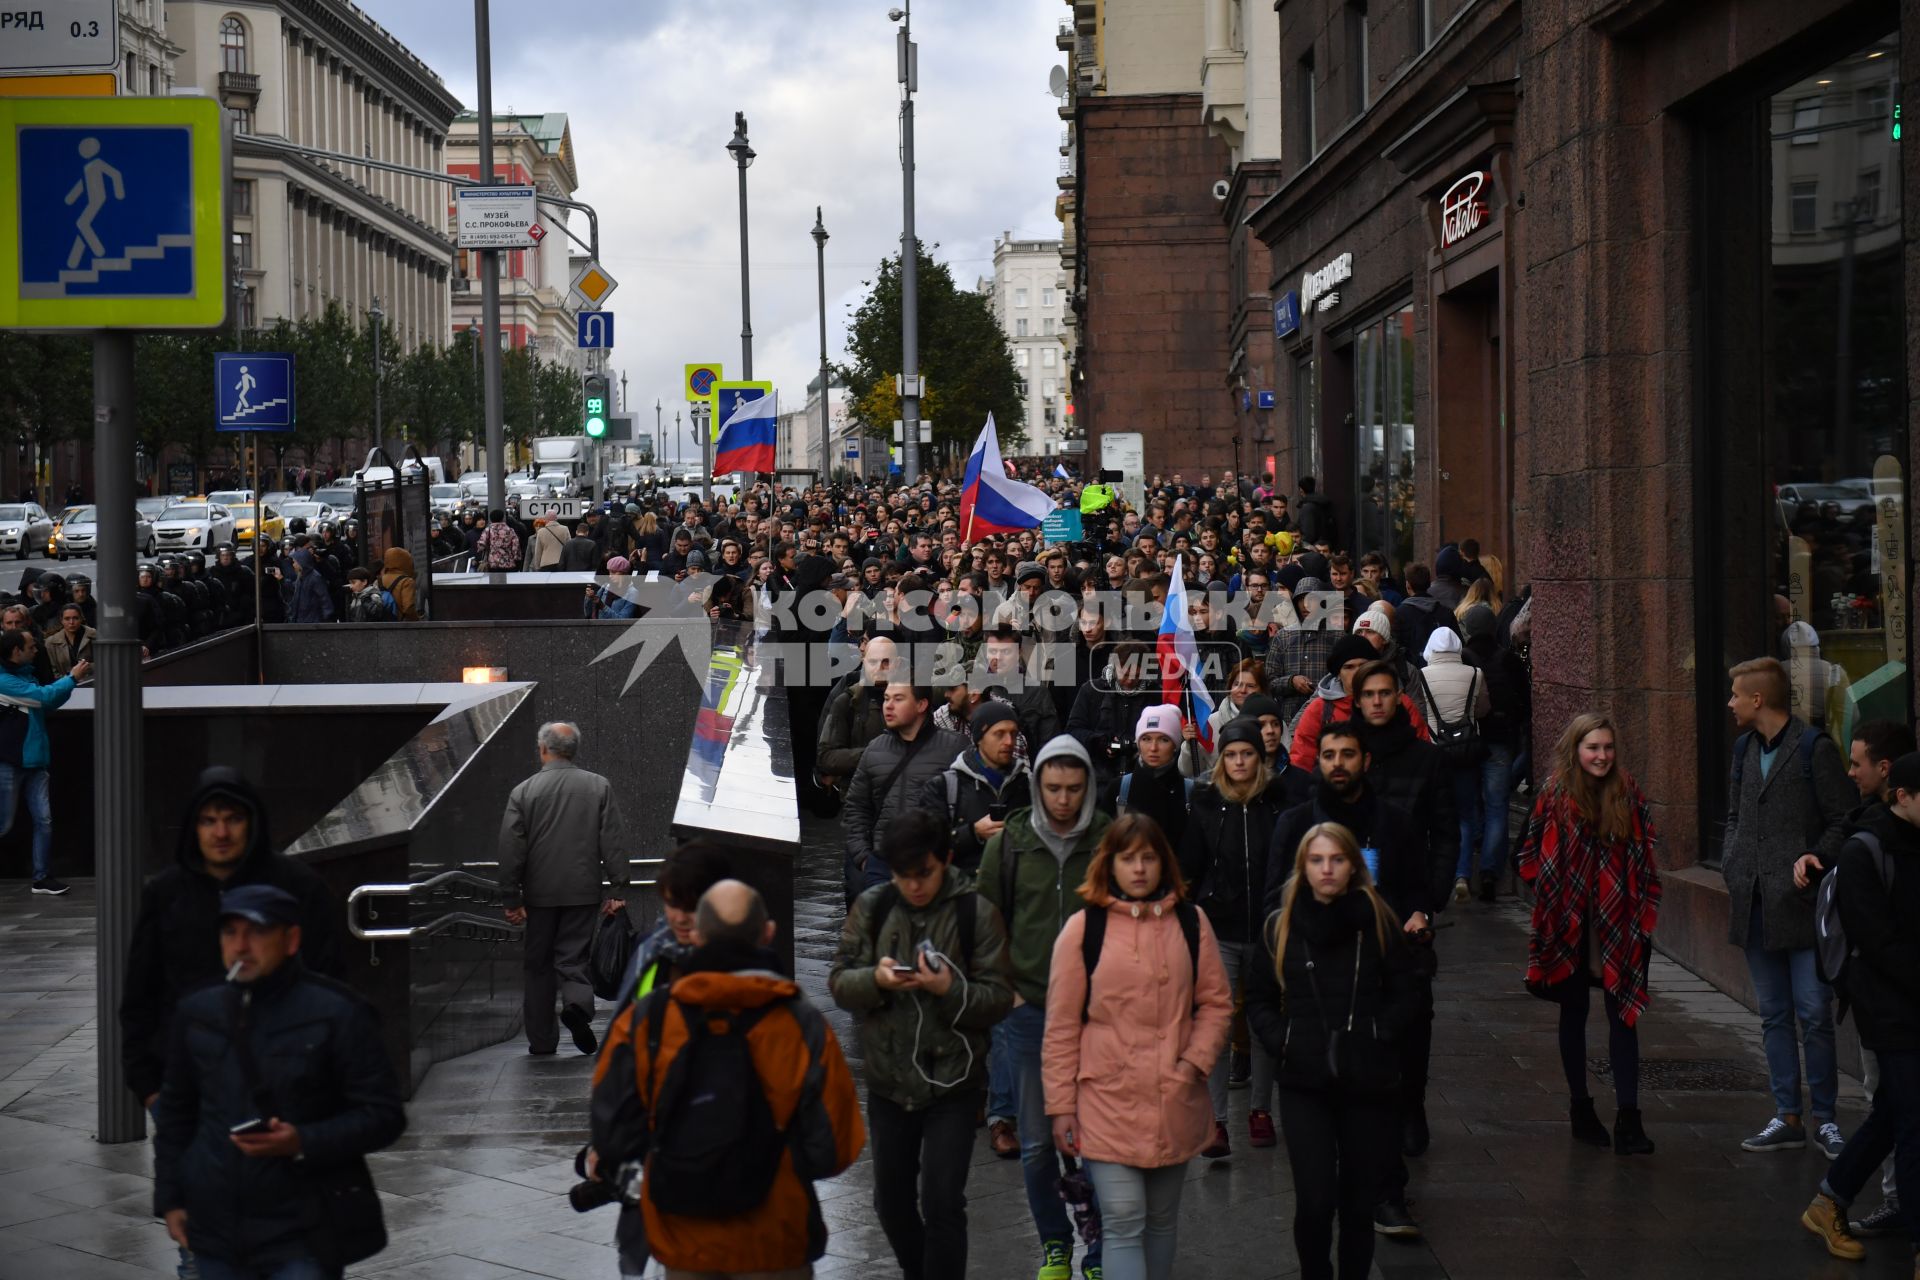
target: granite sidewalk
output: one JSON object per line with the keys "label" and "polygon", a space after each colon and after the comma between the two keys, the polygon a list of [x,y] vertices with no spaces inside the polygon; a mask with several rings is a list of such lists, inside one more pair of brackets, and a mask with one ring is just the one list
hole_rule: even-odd
{"label": "granite sidewalk", "polygon": [[[1430,1107],[1434,1149],[1415,1165],[1412,1195],[1427,1238],[1418,1244],[1381,1243],[1375,1271],[1386,1280],[1549,1280],[1556,1277],[1734,1280],[1906,1279],[1912,1267],[1898,1238],[1872,1242],[1867,1263],[1830,1261],[1796,1220],[1826,1164],[1812,1151],[1764,1156],[1742,1154],[1737,1143],[1769,1114],[1756,1017],[1673,964],[1655,965],[1653,1007],[1642,1024],[1648,1078],[1643,1103],[1658,1155],[1630,1161],[1572,1144],[1567,1134],[1553,1010],[1522,991],[1525,913],[1518,904],[1458,906],[1444,920]],[[151,1147],[93,1142],[95,1070],[92,885],[59,899],[29,897],[23,884],[0,884],[0,1280],[124,1280],[173,1274],[173,1245],[150,1215]],[[437,1067],[410,1106],[408,1135],[373,1161],[393,1241],[386,1253],[350,1273],[439,1280],[611,1280],[613,1212],[576,1215],[564,1199],[586,1123],[587,1058],[531,1059],[512,1042]],[[1283,1151],[1245,1148],[1245,1091],[1232,1094],[1235,1157],[1191,1166],[1182,1211],[1180,1276],[1257,1280],[1298,1274],[1290,1238],[1291,1184]],[[971,1187],[971,1276],[1021,1280],[1033,1274],[1035,1248],[1016,1162],[995,1160],[980,1142]],[[837,827],[808,821],[808,855],[797,870],[799,981],[820,1001],[839,920]],[[820,1277],[897,1275],[869,1207],[871,1172],[866,1160],[819,1190],[833,1235]],[[1861,1114],[1857,1083],[1845,1081],[1841,1121],[1849,1130]],[[834,1010],[833,1023],[858,1064],[850,1020]],[[1605,1055],[1605,1030],[1596,1007],[1592,1053]],[[1603,1118],[1611,1115],[1610,1089],[1594,1080]]]}

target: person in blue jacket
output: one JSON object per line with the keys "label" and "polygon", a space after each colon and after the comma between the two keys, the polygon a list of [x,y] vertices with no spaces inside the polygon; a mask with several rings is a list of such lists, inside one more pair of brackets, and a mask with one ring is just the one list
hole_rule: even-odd
{"label": "person in blue jacket", "polygon": [[62,706],[72,694],[77,680],[87,678],[92,664],[85,660],[75,663],[69,674],[44,685],[38,681],[33,670],[39,642],[30,630],[0,632],[0,708],[5,711],[0,723],[0,838],[10,831],[22,795],[34,825],[32,844],[32,893],[54,895],[64,894],[68,887],[51,875],[52,824],[50,802],[50,748],[44,721],[45,712]]}

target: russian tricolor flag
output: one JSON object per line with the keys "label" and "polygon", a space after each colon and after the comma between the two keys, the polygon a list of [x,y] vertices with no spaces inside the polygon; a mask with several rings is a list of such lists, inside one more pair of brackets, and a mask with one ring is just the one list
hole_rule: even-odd
{"label": "russian tricolor flag", "polygon": [[1054,477],[1064,480],[1072,480],[1072,475],[1067,468],[1064,463],[1058,463],[1054,469],[1053,473]]}
{"label": "russian tricolor flag", "polygon": [[1164,612],[1156,639],[1156,648],[1162,675],[1162,697],[1165,702],[1181,707],[1194,727],[1198,741],[1209,752],[1213,750],[1210,722],[1215,706],[1198,669],[1197,643],[1191,626],[1182,561],[1177,556],[1166,599]]}
{"label": "russian tricolor flag", "polygon": [[777,400],[771,385],[720,383],[715,386],[715,416],[720,423],[713,468],[715,476],[739,472],[772,472],[777,466]]}
{"label": "russian tricolor flag", "polygon": [[960,507],[960,518],[963,540],[969,543],[981,536],[1037,528],[1054,508],[1054,501],[1042,490],[1009,477],[999,453],[994,420],[991,413],[966,463]]}

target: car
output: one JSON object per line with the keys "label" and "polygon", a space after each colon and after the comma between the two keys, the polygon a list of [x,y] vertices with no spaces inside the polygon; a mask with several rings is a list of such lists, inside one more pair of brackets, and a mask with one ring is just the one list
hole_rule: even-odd
{"label": "car", "polygon": [[296,519],[305,520],[310,531],[316,528],[323,521],[338,521],[342,516],[333,507],[307,499],[297,499],[278,508],[279,513],[289,526]]}
{"label": "car", "polygon": [[0,552],[12,552],[20,559],[25,559],[37,547],[44,550],[49,546],[54,527],[53,521],[38,503],[16,503],[0,506]]}
{"label": "car", "polygon": [[[252,545],[254,533],[254,508],[251,504],[232,509],[235,520],[234,536],[236,544]],[[266,537],[277,544],[285,538],[286,521],[278,508],[262,503],[261,510],[263,514],[262,527]]]}
{"label": "car", "polygon": [[[53,550],[58,561],[81,555],[97,558],[97,507],[89,505],[71,509],[56,531]],[[150,557],[156,554],[157,546],[153,523],[136,508],[134,512],[134,547],[139,555]]]}
{"label": "car", "polygon": [[310,500],[326,504],[333,508],[336,513],[350,513],[355,509],[357,497],[356,487],[350,484],[335,484],[316,489],[310,496]]}
{"label": "car", "polygon": [[135,507],[141,516],[150,522],[157,519],[166,508],[179,499],[168,496],[150,496],[136,498]]}
{"label": "car", "polygon": [[[169,507],[154,524],[155,539],[159,551],[210,549],[219,543],[234,541],[236,520],[229,508],[206,502],[194,503],[179,503]],[[0,548],[4,548],[4,541],[0,539]]]}
{"label": "car", "polygon": [[301,495],[293,491],[282,490],[280,491],[268,491],[262,495],[262,500],[265,505],[276,508],[282,507],[287,503],[300,500]]}
{"label": "car", "polygon": [[462,487],[458,483],[432,484],[429,494],[431,511],[450,514],[457,511],[463,496]]}
{"label": "car", "polygon": [[238,490],[214,491],[207,495],[206,501],[233,509],[250,504],[254,498],[253,490]]}
{"label": "car", "polygon": [[1816,483],[1797,483],[1782,485],[1776,491],[1776,499],[1783,522],[1791,529],[1797,513],[1810,506],[1819,511],[1831,505],[1833,518],[1845,520],[1871,519],[1875,503],[1870,489],[1852,486],[1844,481],[1836,484]]}

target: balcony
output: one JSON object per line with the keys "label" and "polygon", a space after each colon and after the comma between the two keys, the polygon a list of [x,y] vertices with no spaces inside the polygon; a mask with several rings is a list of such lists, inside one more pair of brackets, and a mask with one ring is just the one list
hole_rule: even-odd
{"label": "balcony", "polygon": [[1056,47],[1063,51],[1071,51],[1074,45],[1076,34],[1072,20],[1063,20],[1059,22],[1056,38]]}
{"label": "balcony", "polygon": [[1076,101],[1078,94],[1076,88],[1070,85],[1067,90],[1060,98],[1057,110],[1060,118],[1064,120],[1072,120],[1076,113]]}
{"label": "balcony", "polygon": [[1075,157],[1066,156],[1059,159],[1057,183],[1060,188],[1070,188],[1075,185],[1077,178]]}
{"label": "balcony", "polygon": [[[260,77],[253,73],[222,70],[218,78],[218,91],[225,106],[251,106],[260,94]],[[237,97],[247,100],[238,104],[231,100]]]}
{"label": "balcony", "polygon": [[1086,32],[1092,32],[1097,22],[1097,0],[1072,0],[1075,27]]}
{"label": "balcony", "polygon": [[1071,128],[1062,129],[1058,148],[1060,155],[1069,155],[1073,142],[1073,132]]}

